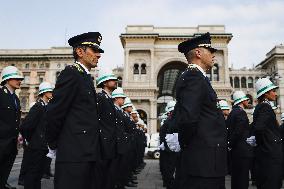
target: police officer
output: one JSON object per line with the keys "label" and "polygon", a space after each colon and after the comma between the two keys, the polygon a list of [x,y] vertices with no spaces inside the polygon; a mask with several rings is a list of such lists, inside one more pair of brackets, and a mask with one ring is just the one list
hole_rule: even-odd
{"label": "police officer", "polygon": [[278,121],[277,121],[275,113],[270,105],[269,101],[276,101],[277,95],[275,89],[279,87],[275,85],[267,78],[262,78],[256,81],[255,87],[257,92],[258,105],[255,108],[253,116],[253,123],[255,136],[257,145],[255,149],[256,167],[256,184],[258,189],[277,189],[281,188],[282,182],[282,142],[280,130]]}
{"label": "police officer", "polygon": [[97,187],[98,181],[97,176],[96,161],[100,158],[99,141],[99,124],[97,108],[97,98],[93,80],[90,74],[90,69],[97,66],[99,58],[104,51],[99,47],[103,36],[98,32],[88,32],[73,37],[68,40],[69,45],[73,47],[73,55],[75,60],[74,64],[65,68],[58,77],[53,94],[53,98],[48,105],[47,118],[48,122],[47,131],[47,135],[48,145],[51,150],[56,150],[55,175],[54,181],[55,189],[70,188],[68,189],[88,188],[92,189]]}
{"label": "police officer", "polygon": [[206,71],[211,69],[214,64],[214,55],[215,49],[211,47],[211,38],[209,33],[207,33],[183,42],[178,45],[178,50],[185,55],[189,65],[186,71],[182,73],[176,84],[177,102],[176,109],[176,119],[179,131],[179,140],[181,147],[181,156],[180,165],[181,169],[180,188],[185,189],[189,188],[193,189],[198,188],[207,189],[219,189],[224,188],[224,177],[227,171],[226,154],[227,145],[226,138],[226,130],[225,121],[221,111],[217,106],[217,96],[206,75]]}
{"label": "police officer", "polygon": [[23,136],[27,143],[27,148],[28,158],[26,168],[26,172],[24,178],[24,187],[28,189],[41,189],[41,179],[44,172],[45,161],[46,159],[46,155],[48,151],[46,137],[45,138],[46,132],[46,107],[49,101],[52,97],[53,88],[50,83],[46,82],[42,82],[39,86],[39,90],[38,94],[39,98],[35,104],[33,105],[28,114],[23,121],[20,128],[22,136]]}
{"label": "police officer", "polygon": [[0,189],[11,188],[15,188],[6,183],[15,160],[17,153],[17,140],[19,132],[20,114],[21,106],[20,108],[20,103],[19,99],[15,93],[16,89],[19,89],[23,78],[20,74],[17,68],[13,66],[6,66],[2,71],[1,75],[0,98],[0,159]]}
{"label": "police officer", "polygon": [[134,169],[136,169],[135,165],[136,165],[137,150],[136,146],[137,146],[136,124],[132,120],[130,115],[133,109],[133,105],[130,99],[130,98],[127,97],[124,102],[123,106],[121,107],[124,111],[124,120],[126,128],[128,148],[128,151],[127,156],[125,156],[127,164],[125,164],[125,165],[127,172],[127,181],[126,186],[131,187],[136,187],[136,184],[138,184],[137,180],[136,182],[137,177],[134,178],[134,174],[138,174],[140,172]]}
{"label": "police officer", "polygon": [[233,95],[234,104],[232,110],[229,115],[227,121],[228,127],[230,128],[229,137],[229,145],[231,149],[232,157],[231,181],[231,189],[248,189],[249,185],[249,173],[250,165],[253,155],[253,148],[246,141],[250,136],[250,130],[249,121],[246,113],[244,109],[249,107],[249,98],[245,95],[243,91],[235,91]]}
{"label": "police officer", "polygon": [[97,87],[102,89],[102,91],[98,93],[97,97],[98,99],[98,113],[100,125],[101,125],[100,140],[102,156],[102,161],[100,162],[101,174],[101,179],[102,181],[101,188],[109,189],[113,189],[115,185],[115,170],[114,159],[116,156],[116,112],[111,95],[112,92],[116,89],[117,85],[117,79],[114,75],[110,73],[106,73],[101,75],[97,80]]}
{"label": "police officer", "polygon": [[177,131],[173,116],[172,116],[176,102],[174,101],[169,101],[166,108],[165,109],[167,113],[168,116],[164,123],[162,128],[161,129],[161,135],[160,133],[161,141],[164,143],[165,147],[163,163],[164,170],[163,177],[165,184],[165,185],[167,189],[171,189],[175,188],[174,185],[175,178],[174,177],[176,169],[176,167],[178,156],[178,152],[177,152],[170,148],[167,140],[166,137],[172,135],[173,133],[177,133]]}
{"label": "police officer", "polygon": [[220,100],[219,103],[220,109],[222,110],[225,120],[227,120],[227,118],[230,112],[230,108],[226,100]]}
{"label": "police officer", "polygon": [[[282,124],[280,125],[280,129],[282,141],[282,155],[284,152],[284,139],[283,141],[284,137],[284,113],[281,114],[281,118]],[[282,156],[282,172],[283,170],[282,174],[282,178],[284,178],[284,162],[283,164],[284,160],[284,156]]]}
{"label": "police officer", "polygon": [[123,106],[126,97],[125,95],[122,88],[119,87],[113,91],[112,94],[112,98],[115,106],[116,114],[116,129],[117,127],[116,134],[116,138],[117,148],[116,146],[117,158],[115,159],[116,169],[116,175],[115,179],[116,188],[119,189],[124,189],[127,182],[127,174],[125,170],[125,164],[127,164],[127,159],[124,157],[126,156],[128,151],[127,140],[126,128],[123,111],[121,107]]}

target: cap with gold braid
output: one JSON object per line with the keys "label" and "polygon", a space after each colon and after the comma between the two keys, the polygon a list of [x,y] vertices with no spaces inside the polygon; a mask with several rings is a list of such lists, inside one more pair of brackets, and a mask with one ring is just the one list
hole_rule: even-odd
{"label": "cap with gold braid", "polygon": [[211,45],[211,37],[209,32],[206,33],[200,36],[190,39],[187,40],[179,44],[178,47],[179,52],[186,54],[187,53],[191,50],[196,48],[201,47],[209,49],[212,53],[217,51],[217,49],[213,48]]}
{"label": "cap with gold braid", "polygon": [[95,50],[99,51],[100,53],[104,53],[104,49],[103,51],[100,47],[100,44],[102,40],[102,37],[100,33],[98,32],[87,32],[89,33],[85,33],[78,35],[77,35],[73,37],[68,40],[69,45],[73,47],[74,48],[80,46],[87,46],[94,49]]}

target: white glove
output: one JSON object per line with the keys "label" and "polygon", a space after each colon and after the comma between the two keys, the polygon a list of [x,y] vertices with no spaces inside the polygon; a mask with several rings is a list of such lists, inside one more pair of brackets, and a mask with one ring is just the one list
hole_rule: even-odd
{"label": "white glove", "polygon": [[163,142],[160,146],[159,144],[159,149],[161,150],[165,150],[165,147]]}
{"label": "white glove", "polygon": [[180,151],[180,147],[178,139],[178,133],[175,133],[171,134],[167,134],[165,138],[166,138],[167,143],[170,150],[174,152],[178,152]]}
{"label": "white glove", "polygon": [[257,146],[255,136],[252,136],[246,139],[247,144],[248,144],[253,147]]}
{"label": "white glove", "polygon": [[48,147],[49,152],[48,153],[46,156],[52,159],[55,159],[56,157],[56,150],[52,150]]}

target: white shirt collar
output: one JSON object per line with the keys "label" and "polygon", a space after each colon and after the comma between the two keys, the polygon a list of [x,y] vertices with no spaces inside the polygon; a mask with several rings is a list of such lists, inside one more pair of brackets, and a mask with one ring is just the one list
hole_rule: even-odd
{"label": "white shirt collar", "polygon": [[77,61],[76,62],[76,63],[83,67],[84,71],[88,74],[90,74],[90,72],[86,67],[86,66],[81,63]]}
{"label": "white shirt collar", "polygon": [[7,83],[6,85],[5,85],[8,90],[9,90],[10,94],[14,94],[16,92],[12,90],[8,85]]}
{"label": "white shirt collar", "polygon": [[199,65],[195,64],[189,64],[189,66],[195,67],[205,76],[203,77],[207,77],[206,73]]}

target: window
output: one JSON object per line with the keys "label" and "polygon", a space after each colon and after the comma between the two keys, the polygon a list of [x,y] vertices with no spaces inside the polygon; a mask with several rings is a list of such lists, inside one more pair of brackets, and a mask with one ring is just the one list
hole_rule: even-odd
{"label": "window", "polygon": [[43,69],[41,68],[44,68],[44,63],[41,63],[39,67],[39,68]]}
{"label": "window", "polygon": [[253,79],[254,78],[250,77],[248,79],[248,88],[253,88],[254,87],[253,83]]}
{"label": "window", "polygon": [[29,69],[29,64],[25,64],[25,69]]}
{"label": "window", "polygon": [[234,88],[240,88],[240,84],[239,79],[240,78],[236,77],[234,79]]}
{"label": "window", "polygon": [[135,74],[139,74],[139,65],[138,64],[134,64],[134,68],[133,73]]}
{"label": "window", "polygon": [[38,76],[38,80],[39,84],[43,82],[45,77],[45,74],[43,73],[39,73],[37,74]]}
{"label": "window", "polygon": [[30,75],[28,74],[24,74],[24,78],[23,83],[28,84],[30,83]]}
{"label": "window", "polygon": [[247,78],[243,77],[241,79],[241,88],[247,88],[246,83],[246,79]]}
{"label": "window", "polygon": [[230,82],[232,88],[233,86],[233,79],[234,78],[230,77]]}
{"label": "window", "polygon": [[122,77],[118,77],[117,79],[118,79],[117,83],[118,87],[122,87]]}
{"label": "window", "polygon": [[146,64],[142,64],[141,67],[141,74],[146,74]]}
{"label": "window", "polygon": [[219,66],[216,64],[215,64],[212,69],[213,69],[213,81],[219,81]]}

